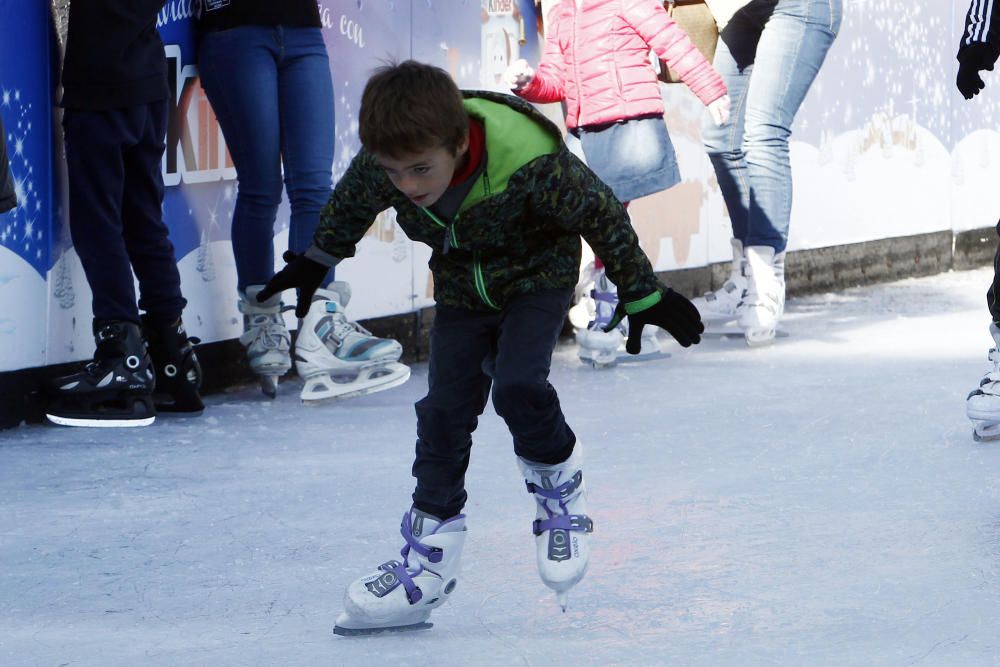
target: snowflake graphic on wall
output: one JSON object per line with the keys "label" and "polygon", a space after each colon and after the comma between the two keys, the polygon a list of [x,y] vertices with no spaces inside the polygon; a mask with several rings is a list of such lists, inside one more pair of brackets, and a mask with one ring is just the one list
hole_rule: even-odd
{"label": "snowflake graphic on wall", "polygon": [[47,208],[43,201],[44,184],[36,179],[45,175],[35,173],[31,156],[38,147],[37,142],[46,142],[44,132],[37,132],[32,121],[32,104],[22,99],[20,89],[0,89],[0,115],[3,119],[4,133],[10,170],[18,203],[17,208],[0,218],[0,244],[23,258],[44,276],[47,266],[50,250],[45,213]]}

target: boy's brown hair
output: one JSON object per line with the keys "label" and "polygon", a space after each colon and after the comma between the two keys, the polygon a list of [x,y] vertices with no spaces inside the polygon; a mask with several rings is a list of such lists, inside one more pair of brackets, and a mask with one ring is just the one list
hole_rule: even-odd
{"label": "boy's brown hair", "polygon": [[375,70],[364,89],[359,116],[359,132],[361,143],[367,151],[397,158],[444,146],[454,156],[468,131],[469,116],[463,105],[462,94],[448,73],[440,68],[410,60],[399,63],[390,63]]}

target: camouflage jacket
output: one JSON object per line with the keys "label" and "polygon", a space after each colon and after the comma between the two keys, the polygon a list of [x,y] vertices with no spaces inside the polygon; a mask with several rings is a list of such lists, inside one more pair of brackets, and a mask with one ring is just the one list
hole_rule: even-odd
{"label": "camouflage jacket", "polygon": [[654,293],[660,286],[632,228],[624,207],[594,174],[564,146],[559,129],[528,103],[512,96],[480,91],[463,91],[466,109],[485,125],[486,164],[452,220],[440,220],[397,190],[371,154],[364,150],[357,154],[323,209],[313,243],[315,248],[337,259],[354,256],[356,245],[381,211],[394,206],[398,223],[411,240],[425,243],[433,249],[429,264],[434,280],[436,301],[444,305],[477,310],[501,310],[514,296],[551,288],[573,288],[578,281],[582,235],[606,265],[606,272],[628,302]]}

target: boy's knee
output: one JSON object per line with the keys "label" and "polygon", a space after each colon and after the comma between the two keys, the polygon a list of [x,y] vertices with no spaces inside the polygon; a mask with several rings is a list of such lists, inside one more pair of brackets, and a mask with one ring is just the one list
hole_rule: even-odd
{"label": "boy's knee", "polygon": [[496,410],[499,415],[522,409],[526,405],[537,405],[548,394],[548,387],[546,383],[533,381],[526,378],[511,378],[495,380],[493,388],[493,403]]}

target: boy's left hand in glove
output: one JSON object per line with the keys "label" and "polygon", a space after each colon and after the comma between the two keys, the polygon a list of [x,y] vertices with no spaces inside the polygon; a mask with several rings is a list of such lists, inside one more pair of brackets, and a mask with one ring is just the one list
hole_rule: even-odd
{"label": "boy's left hand in glove", "polygon": [[630,354],[640,354],[642,328],[648,324],[661,327],[669,333],[684,347],[699,343],[704,329],[699,312],[690,300],[669,288],[663,288],[643,298],[627,301],[621,296],[611,323],[603,329],[607,332],[613,330],[624,317],[628,317],[629,333],[625,350]]}
{"label": "boy's left hand in glove", "polygon": [[295,311],[298,318],[302,320],[307,314],[315,291],[319,288],[327,274],[329,267],[306,257],[305,254],[298,254],[288,249],[282,256],[287,263],[283,269],[273,276],[256,297],[259,302],[265,301],[275,294],[291,288],[298,288],[298,298]]}

